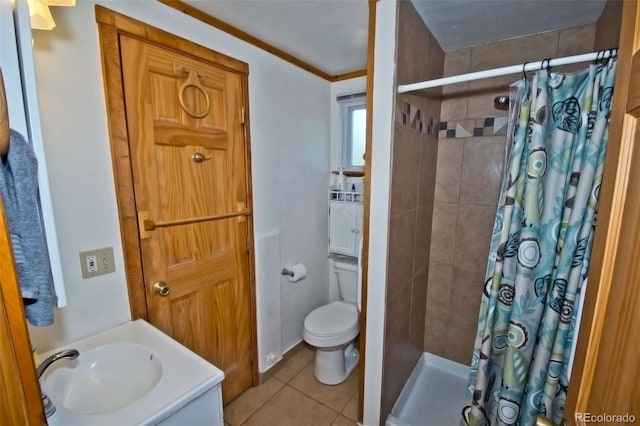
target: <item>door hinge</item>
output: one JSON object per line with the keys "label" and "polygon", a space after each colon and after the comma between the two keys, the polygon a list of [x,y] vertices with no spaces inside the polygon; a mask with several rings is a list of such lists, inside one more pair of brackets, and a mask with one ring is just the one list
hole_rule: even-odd
{"label": "door hinge", "polygon": [[252,239],[248,238],[246,240],[246,250],[247,254],[250,254],[251,244],[251,240]]}
{"label": "door hinge", "polygon": [[244,106],[241,106],[240,109],[240,120],[241,124],[245,124],[245,110]]}

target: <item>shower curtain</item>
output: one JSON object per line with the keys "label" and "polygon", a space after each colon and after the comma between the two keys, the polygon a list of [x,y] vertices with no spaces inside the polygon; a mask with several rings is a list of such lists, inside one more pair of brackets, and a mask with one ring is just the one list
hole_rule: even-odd
{"label": "shower curtain", "polygon": [[605,64],[592,64],[584,71],[568,74],[551,73],[548,69],[537,72],[531,81],[523,81],[518,117],[494,226],[467,392],[468,406],[463,408],[461,425],[533,425],[539,412],[558,424],[562,419],[568,383],[568,365],[576,322],[577,302],[588,270],[606,147],[616,62],[611,60]]}

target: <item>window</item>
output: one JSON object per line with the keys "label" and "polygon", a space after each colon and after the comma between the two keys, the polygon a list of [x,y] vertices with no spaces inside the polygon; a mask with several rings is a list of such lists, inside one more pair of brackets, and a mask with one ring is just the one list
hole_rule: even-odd
{"label": "window", "polygon": [[365,93],[337,97],[341,105],[341,114],[343,130],[342,145],[342,168],[349,170],[362,170],[364,167],[364,160],[366,132],[366,116]]}

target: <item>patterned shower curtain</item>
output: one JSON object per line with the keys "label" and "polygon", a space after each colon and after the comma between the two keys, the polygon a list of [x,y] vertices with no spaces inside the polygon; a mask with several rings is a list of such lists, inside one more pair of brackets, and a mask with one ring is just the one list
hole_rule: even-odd
{"label": "patterned shower curtain", "polygon": [[552,73],[546,70],[538,71],[531,81],[524,82],[518,120],[503,184],[493,232],[467,393],[469,405],[463,409],[461,425],[533,425],[539,412],[558,424],[562,418],[568,383],[568,365],[574,334],[579,297],[588,272],[607,138],[616,63],[611,59],[607,64],[594,64],[584,71],[568,74]]}

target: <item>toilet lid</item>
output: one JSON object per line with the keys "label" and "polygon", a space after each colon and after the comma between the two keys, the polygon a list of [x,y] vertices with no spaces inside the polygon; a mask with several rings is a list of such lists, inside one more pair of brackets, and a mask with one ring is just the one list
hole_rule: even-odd
{"label": "toilet lid", "polygon": [[308,332],[317,336],[323,336],[339,334],[349,331],[358,325],[358,311],[355,305],[339,301],[336,301],[318,308],[311,312],[306,318],[304,322],[304,327]]}

